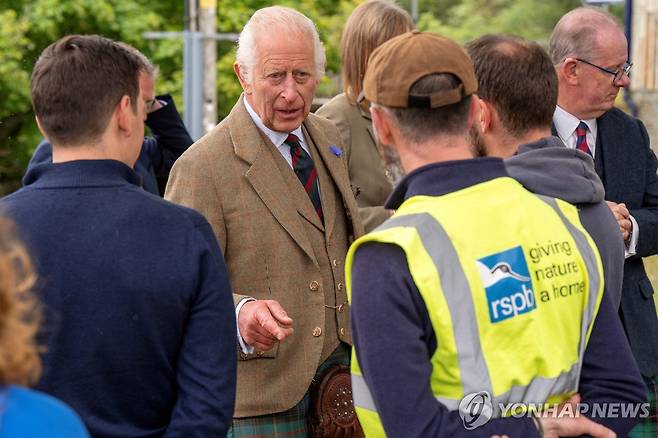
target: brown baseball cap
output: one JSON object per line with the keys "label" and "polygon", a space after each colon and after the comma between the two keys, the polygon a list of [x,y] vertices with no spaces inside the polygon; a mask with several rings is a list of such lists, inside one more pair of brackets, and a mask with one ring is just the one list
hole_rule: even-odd
{"label": "brown baseball cap", "polygon": [[[415,30],[393,38],[376,48],[369,58],[363,86],[363,94],[367,100],[387,107],[406,108],[435,108],[456,103],[477,91],[477,82],[472,62],[464,50],[454,41],[433,33]],[[455,75],[461,82],[456,88],[426,96],[415,96],[409,94],[410,87],[417,81],[425,76],[440,73],[449,73]]]}

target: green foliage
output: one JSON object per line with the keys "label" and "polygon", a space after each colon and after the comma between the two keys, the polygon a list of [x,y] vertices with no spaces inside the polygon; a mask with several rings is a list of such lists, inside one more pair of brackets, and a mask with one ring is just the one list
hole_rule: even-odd
{"label": "green foliage", "polygon": [[577,0],[464,0],[445,10],[440,16],[425,11],[419,18],[418,25],[420,29],[440,33],[463,43],[486,34],[501,33],[516,35],[546,43],[555,24],[564,13],[573,8],[580,6],[581,2]]}
{"label": "green foliage", "polygon": [[[185,0],[0,0],[0,124],[0,195],[17,187],[30,156],[41,137],[34,121],[29,98],[29,75],[38,56],[47,45],[69,33],[97,33],[132,44],[143,52],[161,68],[156,90],[173,94],[179,108],[184,109],[182,98],[183,75],[182,56],[183,44],[181,39],[145,40],[142,34],[147,31],[181,31],[184,27]],[[438,32],[464,42],[484,34],[506,32],[545,42],[555,22],[567,10],[580,5],[580,0],[418,0],[420,15],[418,25],[420,29]],[[327,74],[318,91],[319,95],[330,96],[339,91],[336,83],[328,78],[338,76],[340,69],[340,39],[343,26],[350,13],[362,0],[281,0],[275,3],[293,7],[305,14],[316,23],[327,52]],[[233,72],[235,43],[220,41],[217,46],[217,68],[218,110],[220,118],[226,116],[241,93],[241,88]],[[217,32],[237,33],[255,10],[273,4],[265,0],[218,0]],[[400,5],[409,11],[411,0],[399,0]],[[623,16],[623,9],[616,8],[614,12]]]}

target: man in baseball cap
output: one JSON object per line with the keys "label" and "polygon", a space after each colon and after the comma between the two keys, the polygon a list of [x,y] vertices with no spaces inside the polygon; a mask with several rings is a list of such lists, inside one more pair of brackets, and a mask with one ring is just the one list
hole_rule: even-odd
{"label": "man in baseball cap", "polygon": [[[580,224],[575,207],[552,198],[538,198],[508,176],[501,158],[474,158],[485,153],[472,147],[467,136],[477,113],[475,72],[469,57],[458,44],[439,35],[414,31],[389,40],[372,52],[364,79],[364,95],[371,104],[373,127],[389,161],[397,163],[406,174],[385,205],[397,212],[377,229],[353,243],[346,260],[346,278],[355,346],[351,367],[355,407],[366,436],[444,437],[508,435],[528,437],[589,435],[602,438],[612,432],[584,417],[561,418],[505,415],[501,407],[516,403],[578,403],[579,381],[587,372],[585,347],[603,335],[594,325],[602,295],[602,271],[597,249]],[[546,275],[551,266],[566,264],[580,267],[562,275]],[[553,295],[553,290],[573,292]]]}

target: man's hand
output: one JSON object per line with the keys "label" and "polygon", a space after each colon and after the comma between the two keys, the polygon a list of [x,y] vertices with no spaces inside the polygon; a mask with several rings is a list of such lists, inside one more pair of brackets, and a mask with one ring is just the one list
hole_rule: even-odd
{"label": "man's hand", "polygon": [[620,229],[624,242],[628,242],[631,235],[632,229],[632,223],[630,219],[630,214],[624,203],[619,204],[611,201],[606,201],[613,214],[619,225]]}
{"label": "man's hand", "polygon": [[570,412],[574,413],[574,416],[566,416],[554,418],[551,412],[547,412],[537,418],[540,423],[543,430],[543,437],[548,438],[571,437],[585,435],[595,438],[616,438],[616,434],[611,430],[583,416],[580,416],[577,405],[581,400],[579,394],[576,394],[558,407],[558,414],[563,411],[564,404],[572,404]]}
{"label": "man's hand", "polygon": [[293,333],[292,325],[293,321],[277,301],[273,300],[256,300],[245,303],[240,310],[238,317],[238,322],[241,336],[247,344],[253,347],[257,352],[269,350],[274,347],[276,343],[281,341]]}

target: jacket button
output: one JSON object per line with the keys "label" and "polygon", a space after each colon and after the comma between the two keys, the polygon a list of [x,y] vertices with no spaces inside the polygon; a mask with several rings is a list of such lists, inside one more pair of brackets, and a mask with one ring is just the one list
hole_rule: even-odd
{"label": "jacket button", "polygon": [[345,329],[341,327],[339,331],[341,336],[344,336],[345,334]]}
{"label": "jacket button", "polygon": [[337,285],[337,289],[340,291],[342,291],[343,287],[343,285],[340,281]]}
{"label": "jacket button", "polygon": [[258,357],[262,357],[264,354],[264,352],[260,351],[256,353]]}
{"label": "jacket button", "polygon": [[337,267],[338,263],[336,259],[333,259],[332,262],[333,266],[336,267]]}
{"label": "jacket button", "polygon": [[311,291],[317,291],[319,288],[319,283],[315,280],[310,283],[309,287]]}
{"label": "jacket button", "polygon": [[322,332],[322,329],[319,327],[315,327],[312,333],[314,337],[318,337],[321,336]]}

